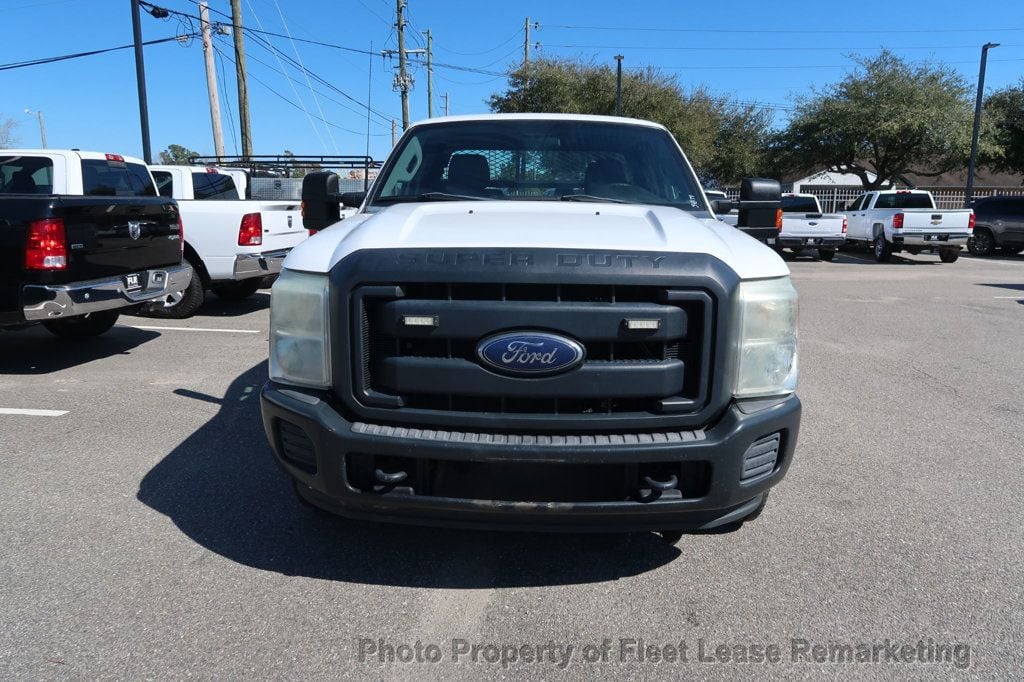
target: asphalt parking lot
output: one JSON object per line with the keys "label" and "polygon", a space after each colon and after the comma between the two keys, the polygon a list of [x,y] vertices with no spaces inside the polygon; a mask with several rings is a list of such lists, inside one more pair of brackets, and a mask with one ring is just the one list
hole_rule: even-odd
{"label": "asphalt parking lot", "polygon": [[[265,378],[269,294],[262,292],[242,304],[214,300],[199,316],[181,322],[122,317],[121,325],[91,344],[66,345],[39,328],[0,336],[0,678],[438,677],[758,677],[771,672],[806,678],[852,674],[868,677],[968,674],[1003,678],[1020,674],[1024,625],[1024,529],[1020,523],[1024,421],[1024,257],[939,263],[934,255],[897,257],[888,265],[841,253],[833,264],[801,259],[790,264],[801,296],[802,427],[795,462],[761,518],[733,533],[686,536],[673,548],[651,533],[623,536],[510,534],[392,527],[320,517],[300,506],[271,460],[259,419],[258,390]],[[925,646],[962,645],[950,662],[893,662],[884,648],[877,663],[792,661],[802,645]],[[715,652],[720,644],[735,653],[774,644],[782,650],[779,663],[724,663]],[[387,645],[442,649],[442,661],[379,662]],[[683,642],[687,661],[655,661],[634,652]],[[480,647],[452,661],[452,648]],[[599,659],[604,640],[610,640],[608,660]]]}

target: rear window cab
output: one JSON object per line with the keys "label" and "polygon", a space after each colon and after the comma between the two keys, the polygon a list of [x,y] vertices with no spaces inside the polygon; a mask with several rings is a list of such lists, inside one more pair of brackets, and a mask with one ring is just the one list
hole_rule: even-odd
{"label": "rear window cab", "polygon": [[[39,194],[44,195],[65,193],[86,196],[149,197],[158,195],[153,180],[145,164],[114,154],[107,154],[102,158],[80,158],[82,185],[81,192],[63,192],[55,189],[55,172],[54,157],[41,150],[41,152],[6,156],[0,155],[0,194]],[[62,175],[60,188],[65,189],[68,182]]]}

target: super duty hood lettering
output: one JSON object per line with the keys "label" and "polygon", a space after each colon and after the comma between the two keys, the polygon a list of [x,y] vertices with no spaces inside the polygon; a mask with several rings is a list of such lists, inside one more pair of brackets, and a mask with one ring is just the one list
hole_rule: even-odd
{"label": "super duty hood lettering", "polygon": [[[405,266],[432,265],[469,266],[467,265],[506,267],[522,266],[526,267],[535,265],[534,253],[513,251],[495,251],[481,252],[460,250],[456,251],[432,250],[424,252],[398,252],[397,257],[400,264]],[[665,255],[625,253],[594,252],[592,253],[556,253],[555,258],[555,266],[560,267],[572,268],[582,266],[616,268],[646,268],[659,269]]]}

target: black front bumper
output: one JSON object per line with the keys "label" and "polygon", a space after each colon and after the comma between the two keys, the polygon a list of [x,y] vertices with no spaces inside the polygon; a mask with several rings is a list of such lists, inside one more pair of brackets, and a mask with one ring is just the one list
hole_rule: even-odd
{"label": "black front bumper", "polygon": [[[773,401],[732,403],[712,427],[700,431],[576,436],[471,433],[367,424],[348,420],[327,402],[327,393],[296,390],[268,382],[260,393],[264,426],[277,463],[297,484],[301,495],[315,505],[348,517],[424,525],[565,531],[631,531],[711,528],[741,519],[758,507],[765,492],[784,477],[796,448],[801,406],[796,396]],[[514,480],[518,473],[551,487],[551,478],[570,471],[583,472],[588,480],[623,470],[642,477],[646,470],[634,471],[637,466],[649,469],[653,479],[662,480],[673,470],[684,480],[689,472],[700,481],[680,480],[678,488],[661,494],[649,489],[618,499],[601,498],[547,501],[534,490],[529,501],[505,497],[497,500],[483,489],[494,489],[490,482],[481,483],[479,496],[463,481],[457,495],[450,494],[455,488],[421,491],[419,480],[430,467],[450,469],[482,467]],[[777,458],[769,469],[750,478],[751,446],[778,434]],[[387,477],[390,468],[406,469],[407,478],[393,485],[368,486],[353,481],[356,466]],[[566,476],[565,486],[572,487],[576,479]],[[308,453],[297,460],[294,452]]]}

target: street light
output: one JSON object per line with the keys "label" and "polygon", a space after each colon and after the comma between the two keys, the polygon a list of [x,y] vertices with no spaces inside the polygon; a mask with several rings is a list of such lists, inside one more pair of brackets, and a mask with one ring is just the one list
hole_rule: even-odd
{"label": "street light", "polygon": [[989,49],[999,47],[999,43],[986,43],[982,48],[977,94],[974,118],[971,149],[965,195],[965,207],[970,207],[972,201],[978,151],[984,91],[984,85],[988,53]]}
{"label": "street light", "polygon": [[43,114],[41,110],[33,112],[30,108],[25,108],[24,113],[28,115],[36,114],[37,116],[40,130],[41,146],[44,150],[47,146]]}

